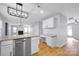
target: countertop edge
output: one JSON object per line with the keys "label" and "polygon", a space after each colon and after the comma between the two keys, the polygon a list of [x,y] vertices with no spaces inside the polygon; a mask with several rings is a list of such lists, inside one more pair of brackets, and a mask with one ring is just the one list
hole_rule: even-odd
{"label": "countertop edge", "polygon": [[[13,36],[11,37],[6,37],[1,39],[0,42],[4,41],[13,40],[17,40],[22,39],[31,38],[34,37],[32,38],[37,37],[41,37],[39,36],[20,36],[22,37],[18,36],[14,37]],[[12,37],[13,37],[13,38],[12,39]]]}

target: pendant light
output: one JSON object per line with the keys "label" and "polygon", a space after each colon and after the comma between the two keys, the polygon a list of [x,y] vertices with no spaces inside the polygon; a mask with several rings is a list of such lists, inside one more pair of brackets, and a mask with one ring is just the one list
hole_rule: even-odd
{"label": "pendant light", "polygon": [[21,18],[23,18],[27,19],[29,15],[28,12],[26,12],[22,10],[23,4],[19,3],[16,3],[16,8],[10,7],[9,6],[7,10],[9,15],[14,16]]}
{"label": "pendant light", "polygon": [[[16,3],[16,9],[18,9],[19,6],[20,8],[20,12],[21,10],[20,15],[21,16],[22,16],[22,12],[23,4],[19,3]],[[20,16],[20,23],[18,29],[18,31],[23,31],[22,19]],[[17,11],[15,12],[18,13]]]}

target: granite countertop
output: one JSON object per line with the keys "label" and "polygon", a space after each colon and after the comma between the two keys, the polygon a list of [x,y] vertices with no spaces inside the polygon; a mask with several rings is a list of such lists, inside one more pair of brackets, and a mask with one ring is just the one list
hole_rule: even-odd
{"label": "granite countertop", "polygon": [[13,35],[15,36],[10,36],[0,37],[0,41],[12,40],[20,39],[27,38],[37,37],[41,37],[37,35],[33,36],[34,35]]}

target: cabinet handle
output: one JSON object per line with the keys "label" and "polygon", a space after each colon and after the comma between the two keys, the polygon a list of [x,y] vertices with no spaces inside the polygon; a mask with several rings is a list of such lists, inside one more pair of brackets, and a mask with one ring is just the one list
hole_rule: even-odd
{"label": "cabinet handle", "polygon": [[10,52],[10,56],[12,56],[12,52]]}

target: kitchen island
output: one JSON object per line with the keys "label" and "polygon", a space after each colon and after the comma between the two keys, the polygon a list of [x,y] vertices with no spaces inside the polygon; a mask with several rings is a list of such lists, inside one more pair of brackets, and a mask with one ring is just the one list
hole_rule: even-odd
{"label": "kitchen island", "polygon": [[[13,36],[8,36],[1,38],[0,39],[1,39],[0,42],[1,44],[0,45],[1,49],[0,47],[1,52],[0,55],[3,56],[30,56],[34,53],[38,52],[40,50],[38,49],[39,43],[39,38],[40,40],[39,36],[35,36],[23,35],[17,35]],[[36,42],[36,43],[35,44],[35,42]]]}
{"label": "kitchen island", "polygon": [[62,46],[66,45],[67,42],[66,39],[59,39],[57,35],[44,35],[40,37],[44,38],[47,45],[48,46],[52,48],[57,47],[64,47]]}

